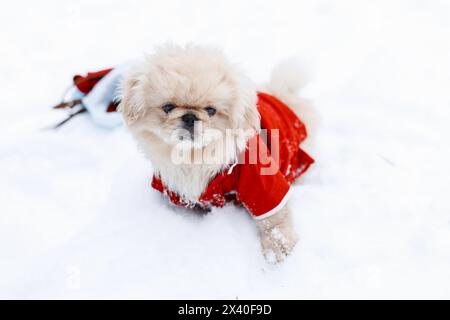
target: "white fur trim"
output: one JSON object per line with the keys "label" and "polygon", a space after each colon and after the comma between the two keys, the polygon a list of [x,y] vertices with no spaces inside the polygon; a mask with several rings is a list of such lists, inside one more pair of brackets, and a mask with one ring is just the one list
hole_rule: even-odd
{"label": "white fur trim", "polygon": [[288,192],[285,194],[283,198],[277,206],[269,211],[261,215],[252,217],[256,220],[261,220],[269,217],[274,215],[280,211],[287,203],[288,199],[289,200],[291,192],[291,188],[289,188]]}

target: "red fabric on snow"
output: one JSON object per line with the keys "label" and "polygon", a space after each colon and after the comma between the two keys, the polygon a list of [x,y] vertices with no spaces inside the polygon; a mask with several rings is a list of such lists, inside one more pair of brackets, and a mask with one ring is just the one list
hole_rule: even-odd
{"label": "red fabric on snow", "polygon": [[76,87],[84,94],[88,94],[99,81],[107,74],[112,70],[110,67],[109,69],[105,69],[100,71],[94,72],[88,72],[87,76],[76,75],[73,77],[73,81]]}
{"label": "red fabric on snow", "polygon": [[[73,78],[74,85],[78,88],[78,90],[84,94],[88,94],[100,80],[112,70],[111,68],[95,72],[88,72],[87,76],[75,75]],[[108,106],[106,112],[117,112],[118,102],[112,101]]]}

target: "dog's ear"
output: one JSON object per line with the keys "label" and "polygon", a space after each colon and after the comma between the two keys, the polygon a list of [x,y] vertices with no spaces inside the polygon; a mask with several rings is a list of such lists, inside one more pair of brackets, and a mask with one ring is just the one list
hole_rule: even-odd
{"label": "dog's ear", "polygon": [[123,117],[127,124],[131,124],[135,122],[143,116],[145,110],[144,107],[144,100],[140,92],[141,81],[138,74],[131,74],[123,80],[122,88],[121,101],[118,107],[118,111],[122,113]]}
{"label": "dog's ear", "polygon": [[256,91],[251,88],[246,88],[241,91],[238,106],[237,114],[239,115],[238,120],[236,124],[237,129],[249,130],[253,130],[259,133],[260,127],[260,115],[257,109],[257,98]]}
{"label": "dog's ear", "polygon": [[257,101],[252,101],[247,103],[245,110],[244,117],[244,123],[246,123],[248,127],[248,128],[245,129],[251,129],[256,131],[257,133],[260,129],[260,115],[257,109],[256,102]]}

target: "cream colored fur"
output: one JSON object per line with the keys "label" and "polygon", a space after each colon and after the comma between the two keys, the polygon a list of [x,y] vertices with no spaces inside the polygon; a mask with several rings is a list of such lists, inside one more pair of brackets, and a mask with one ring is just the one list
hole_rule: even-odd
{"label": "cream colored fur", "polygon": [[262,220],[256,220],[260,231],[262,248],[266,258],[270,262],[281,262],[285,257],[291,253],[298,240],[298,237],[293,227],[291,212],[287,205],[274,215]]}
{"label": "cream colored fur", "polygon": [[[135,67],[126,78],[123,88],[123,97],[119,109],[122,113],[126,124],[143,152],[151,161],[155,171],[170,190],[176,192],[186,199],[195,202],[214,176],[236,160],[238,155],[245,147],[247,139],[259,130],[259,116],[256,106],[256,90],[254,85],[242,74],[238,68],[227,61],[221,51],[215,48],[196,46],[179,47],[175,46],[166,46],[158,49],[141,64]],[[291,223],[289,210],[286,206],[276,214],[268,218],[258,221],[261,232],[261,241],[264,252],[275,257],[275,261],[280,261],[291,252],[296,242],[297,237]],[[274,74],[267,90],[286,103],[300,110],[300,116],[304,116],[303,102],[297,97],[296,88],[290,86],[293,79],[285,79],[280,72]],[[179,137],[176,133],[180,128],[182,115],[192,112],[199,120],[203,129],[195,132],[193,141],[180,144]],[[195,159],[195,154],[214,151],[222,156],[218,163],[173,163],[174,152],[184,152],[191,160]],[[223,142],[210,133],[211,129],[223,133],[227,142],[234,143],[232,149],[222,150]],[[161,107],[168,103],[176,104],[176,109],[166,114]],[[209,116],[205,110],[206,106],[214,106],[218,112],[213,116]],[[243,130],[241,134],[235,134],[229,137],[225,133],[226,129]]]}

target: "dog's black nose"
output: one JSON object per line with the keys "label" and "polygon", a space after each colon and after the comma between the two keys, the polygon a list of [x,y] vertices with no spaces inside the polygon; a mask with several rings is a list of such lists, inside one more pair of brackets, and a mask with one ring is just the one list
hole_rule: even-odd
{"label": "dog's black nose", "polygon": [[191,113],[185,113],[181,118],[185,127],[188,128],[193,128],[194,126],[195,121],[199,120],[195,114]]}

